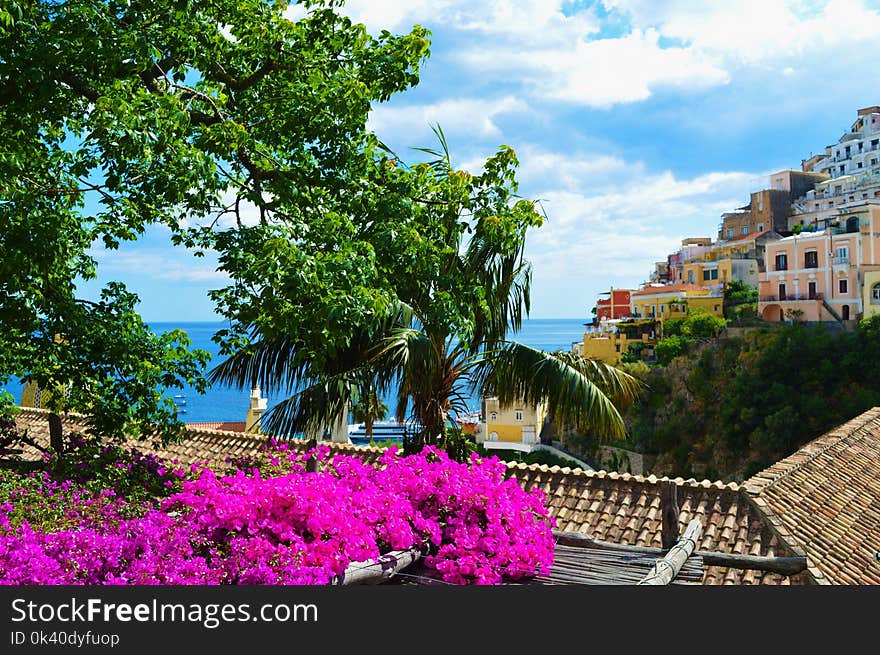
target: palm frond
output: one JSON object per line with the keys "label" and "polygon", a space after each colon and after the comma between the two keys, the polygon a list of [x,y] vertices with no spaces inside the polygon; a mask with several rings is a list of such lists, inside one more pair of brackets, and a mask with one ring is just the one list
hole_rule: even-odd
{"label": "palm frond", "polygon": [[307,355],[304,344],[283,336],[272,338],[265,338],[237,352],[208,372],[207,377],[212,384],[226,385],[239,389],[249,389],[258,385],[266,394],[288,394],[312,376],[311,364],[312,360]]}
{"label": "palm frond", "polygon": [[349,373],[325,378],[297,392],[275,405],[261,417],[260,426],[264,432],[283,437],[292,437],[299,432],[310,436],[317,435],[319,439],[322,431],[336,421],[342,413],[346,412],[352,397],[361,382],[356,374]]}
{"label": "palm frond", "polygon": [[599,437],[624,438],[626,433],[624,423],[615,403],[632,402],[638,395],[640,384],[635,378],[603,362],[564,352],[550,353],[515,342],[507,342],[502,346],[488,353],[474,364],[474,387],[483,395],[496,396],[502,406],[520,402],[532,405],[547,403],[550,415],[557,421],[574,425],[577,429],[594,431]]}

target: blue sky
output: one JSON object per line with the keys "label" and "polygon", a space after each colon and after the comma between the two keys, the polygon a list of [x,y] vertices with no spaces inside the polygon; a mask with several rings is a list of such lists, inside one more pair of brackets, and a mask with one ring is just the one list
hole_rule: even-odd
{"label": "blue sky", "polygon": [[[856,108],[880,104],[876,73],[880,59],[880,3],[856,0],[807,1],[755,0],[700,1],[610,0],[577,3],[550,0],[349,0],[344,11],[376,33],[382,29],[400,33],[419,23],[432,31],[432,55],[424,67],[419,86],[374,109],[370,124],[383,140],[405,157],[412,147],[435,145],[429,125],[439,123],[446,134],[456,165],[478,173],[481,162],[501,144],[512,146],[520,158],[520,194],[541,200],[549,221],[529,235],[527,253],[534,265],[532,317],[588,317],[598,293],[611,287],[636,287],[683,237],[715,236],[721,213],[742,205],[777,170],[800,167],[801,160],[837,141],[856,118]],[[195,259],[169,246],[166,231],[156,229],[118,252],[96,251],[104,280],[121,279],[142,298],[141,313],[148,321],[191,321],[215,319],[206,291],[224,284],[211,259]]]}

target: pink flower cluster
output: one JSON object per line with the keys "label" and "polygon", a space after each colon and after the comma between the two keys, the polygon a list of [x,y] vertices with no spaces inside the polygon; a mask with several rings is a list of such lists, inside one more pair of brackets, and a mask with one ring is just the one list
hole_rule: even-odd
{"label": "pink flower cluster", "polygon": [[[254,468],[241,468],[231,475],[219,476],[209,468],[182,484],[182,490],[136,516],[121,498],[90,502],[76,495],[81,504],[100,508],[102,512],[71,510],[65,529],[53,531],[35,529],[27,522],[9,523],[15,503],[0,503],[0,584],[328,584],[353,562],[372,559],[389,550],[423,547],[427,555],[424,563],[448,583],[495,584],[549,571],[553,554],[552,519],[548,517],[540,491],[526,492],[513,480],[504,480],[505,466],[496,459],[472,458],[468,464],[454,462],[444,452],[429,448],[418,455],[401,457],[391,448],[374,467],[355,457],[337,455],[330,461],[326,450],[301,455],[282,447],[268,454],[271,473]],[[313,456],[322,461],[321,472],[307,472],[303,463]]]}

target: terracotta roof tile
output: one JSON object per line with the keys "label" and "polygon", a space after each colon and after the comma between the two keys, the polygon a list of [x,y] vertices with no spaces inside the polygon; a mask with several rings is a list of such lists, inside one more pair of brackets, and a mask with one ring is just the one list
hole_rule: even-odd
{"label": "terracotta roof tile", "polygon": [[880,549],[880,408],[875,408],[807,444],[794,454],[774,464],[745,482],[745,486],[768,517],[770,524],[784,529],[791,535],[785,540],[806,550],[811,575],[827,582],[841,584],[880,584],[880,564],[873,557]]}
{"label": "terracotta roof tile", "polygon": [[[742,484],[676,479],[680,527],[697,517],[704,524],[699,550],[769,556],[808,556],[808,574],[788,578],[775,574],[705,566],[705,584],[735,583],[747,584],[838,583],[880,584],[880,567],[873,559],[874,551],[880,551],[880,407],[815,440],[790,457],[768,468]],[[669,479],[566,469],[517,463],[508,465],[508,473],[526,489],[539,488],[545,493],[548,510],[558,521],[558,529],[582,532],[600,540],[652,547],[661,547],[660,481]],[[190,429],[189,439],[154,450],[161,456],[187,464],[197,461],[223,466],[226,458],[254,454],[266,440],[263,436],[207,429]],[[38,441],[49,442],[45,410],[26,410],[17,420]],[[331,452],[353,454],[369,462],[378,461],[382,449],[333,444]],[[76,416],[64,423],[67,430],[83,431],[84,427]],[[31,448],[22,455],[29,459],[39,458],[39,452]]]}
{"label": "terracotta roof tile", "polygon": [[[575,529],[600,540],[649,547],[661,547],[660,482],[669,478],[659,479],[655,476],[613,475],[604,471],[580,473],[578,484],[571,484],[570,477],[556,482],[557,493],[547,498],[546,503],[552,515],[564,518],[557,527],[561,530]],[[745,497],[739,485],[687,482],[678,477],[676,481],[679,509],[679,524],[682,530],[692,518],[701,518],[704,529],[699,548],[708,551],[748,553],[765,556],[788,555],[786,548],[766,526],[760,513]],[[704,584],[741,583],[746,575],[751,583],[778,584],[788,580],[778,574],[706,566]],[[508,473],[527,489],[544,487],[545,474],[534,467],[511,465]],[[579,502],[573,506],[566,500],[575,495]],[[720,534],[726,530],[726,538]]]}
{"label": "terracotta roof tile", "polygon": [[673,284],[658,286],[651,286],[645,287],[632,294],[634,296],[644,296],[687,291],[702,291],[705,289],[699,286],[687,283],[676,283],[678,284]]}

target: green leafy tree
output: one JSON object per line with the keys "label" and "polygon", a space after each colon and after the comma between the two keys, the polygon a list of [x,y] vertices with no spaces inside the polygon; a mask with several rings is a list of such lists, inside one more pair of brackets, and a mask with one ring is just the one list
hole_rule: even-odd
{"label": "green leafy tree", "polygon": [[[105,436],[154,431],[171,437],[182,429],[162,390],[188,384],[202,390],[206,353],[190,353],[184,333],[153,334],[136,313],[137,299],[120,284],[107,284],[98,302],[89,302],[76,293],[79,282],[98,277],[96,253],[139,238],[149,225],[164,224],[173,243],[189,246],[199,255],[209,248],[217,250],[234,283],[216,293],[219,309],[233,319],[233,328],[219,337],[228,353],[246,341],[241,325],[254,325],[268,333],[311,325],[309,340],[318,359],[351,346],[350,327],[387,306],[394,294],[378,263],[388,250],[400,256],[420,257],[419,244],[408,241],[407,225],[381,220],[396,209],[382,200],[391,196],[398,205],[414,202],[405,192],[408,182],[394,175],[392,158],[381,156],[381,143],[364,128],[371,106],[418,82],[418,68],[429,47],[426,30],[418,27],[402,37],[383,32],[377,39],[335,11],[336,2],[302,2],[305,16],[296,22],[286,19],[287,3],[252,0],[17,1],[5,3],[0,11],[0,328],[0,382],[14,376],[39,383],[42,388],[70,388],[71,394],[54,396],[52,411],[86,411],[96,432]],[[242,292],[257,259],[274,254],[285,275],[276,313],[262,316],[260,308],[275,300],[270,286],[261,299]]]}
{"label": "green leafy tree", "polygon": [[690,346],[694,341],[687,337],[679,335],[674,335],[660,340],[654,347],[655,355],[660,365],[665,366],[669,364],[675,358],[683,355],[688,351]]}
{"label": "green leafy tree", "polygon": [[725,326],[726,322],[724,319],[713,315],[703,310],[698,310],[689,314],[684,320],[681,326],[681,335],[698,339],[715,338]]}
{"label": "green leafy tree", "polygon": [[398,419],[414,418],[423,429],[405,447],[413,451],[425,444],[447,445],[449,418],[466,410],[466,398],[472,393],[497,396],[502,404],[547,402],[553,415],[612,436],[623,436],[625,427],[613,402],[633,399],[638,384],[630,376],[606,364],[565,353],[546,353],[507,339],[507,333],[517,331],[529,308],[531,265],[523,259],[526,231],[542,222],[534,202],[516,198],[515,153],[505,146],[486,162],[479,176],[453,168],[442,132],[437,131],[442,151],[425,150],[434,160],[405,167],[398,162],[392,169],[406,198],[417,198],[416,202],[400,202],[391,195],[387,203],[400,211],[378,229],[395,230],[418,248],[418,257],[407,250],[381,258],[381,271],[393,282],[396,298],[385,311],[361,322],[348,348],[336,350],[336,357],[315,357],[305,325],[300,332],[288,330],[239,351],[212,372],[212,379],[244,388],[252,384],[293,393],[264,416],[264,428],[274,432],[317,432],[340,412],[350,398],[362,392],[365,378],[382,391],[396,385],[398,392],[396,414]]}

